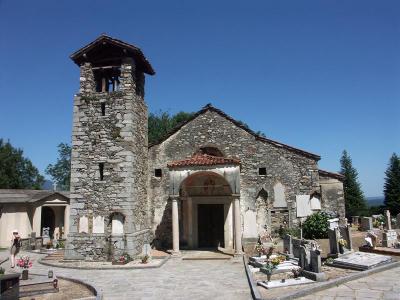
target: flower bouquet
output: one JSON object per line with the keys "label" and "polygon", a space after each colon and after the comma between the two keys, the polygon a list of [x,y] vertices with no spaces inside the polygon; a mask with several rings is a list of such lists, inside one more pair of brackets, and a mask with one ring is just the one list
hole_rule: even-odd
{"label": "flower bouquet", "polygon": [[28,270],[31,266],[32,268],[32,261],[31,261],[29,256],[21,256],[16,262],[17,266],[23,269],[22,274],[22,280],[27,280],[28,278]]}
{"label": "flower bouquet", "polygon": [[260,256],[264,254],[266,250],[262,243],[258,243],[255,248],[255,249],[259,256]]}
{"label": "flower bouquet", "polygon": [[338,240],[339,247],[339,251],[342,255],[344,252],[344,247],[347,247],[347,241],[341,238],[341,239]]}
{"label": "flower bouquet", "polygon": [[115,265],[124,265],[128,263],[133,260],[132,259],[131,256],[127,253],[123,253],[118,259],[113,261],[112,264]]}

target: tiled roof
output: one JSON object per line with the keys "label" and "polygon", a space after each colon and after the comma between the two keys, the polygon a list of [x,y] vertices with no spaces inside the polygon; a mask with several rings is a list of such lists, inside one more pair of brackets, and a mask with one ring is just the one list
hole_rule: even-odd
{"label": "tiled roof", "polygon": [[327,171],[323,170],[319,169],[321,170],[318,170],[320,176],[322,176],[332,178],[339,179],[337,180],[343,181],[345,178],[345,176],[341,174]]}
{"label": "tiled roof", "polygon": [[137,61],[143,68],[144,72],[150,75],[154,75],[155,73],[154,69],[144,55],[141,49],[131,44],[125,42],[118,39],[113,38],[105,34],[101,34],[98,38],[82,48],[74,52],[70,57],[77,65],[79,65],[86,60],[85,55],[96,47],[100,47],[105,44],[109,44],[120,48],[124,50],[124,53],[130,54],[137,59]]}
{"label": "tiled roof", "polygon": [[196,154],[191,157],[191,158],[180,160],[174,161],[168,164],[169,169],[170,168],[178,167],[191,166],[208,166],[215,165],[240,164],[240,160],[232,158],[227,158],[215,156],[213,156],[205,154]]}
{"label": "tiled roof", "polygon": [[256,133],[238,121],[234,119],[219,109],[216,108],[210,104],[208,104],[196,113],[188,120],[180,124],[155,143],[149,146],[149,148],[156,145],[160,144],[166,140],[171,136],[177,132],[184,126],[201,115],[208,111],[212,111],[227,119],[238,127],[244,130],[255,137],[255,139],[260,141],[266,143],[270,144],[278,148],[283,148],[295,153],[299,154],[304,156],[318,161],[321,157],[313,153],[296,148],[261,136]]}
{"label": "tiled roof", "polygon": [[36,190],[14,189],[0,189],[0,203],[20,203],[35,202],[43,199],[54,194],[59,194],[66,198],[69,198],[69,192],[58,192],[50,190]]}

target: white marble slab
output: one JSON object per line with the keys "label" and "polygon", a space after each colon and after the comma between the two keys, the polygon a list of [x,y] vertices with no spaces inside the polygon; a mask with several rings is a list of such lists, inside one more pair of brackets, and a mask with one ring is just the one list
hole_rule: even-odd
{"label": "white marble slab", "polygon": [[261,281],[257,282],[257,284],[264,287],[265,288],[269,289],[283,287],[291,286],[296,285],[300,285],[305,284],[314,283],[315,281],[308,279],[304,277],[298,277],[301,279],[293,279],[295,278],[286,279],[284,283],[280,280],[272,280],[268,282],[266,281]]}
{"label": "white marble slab", "polygon": [[361,252],[354,252],[341,256],[333,260],[333,266],[346,267],[352,269],[365,270],[370,269],[378,265],[385,263],[391,262],[392,258],[389,256],[371,253]]}

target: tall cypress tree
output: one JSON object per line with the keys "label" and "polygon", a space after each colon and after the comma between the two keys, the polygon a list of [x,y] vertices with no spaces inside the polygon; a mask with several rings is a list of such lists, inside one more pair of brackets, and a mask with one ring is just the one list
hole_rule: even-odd
{"label": "tall cypress tree", "polygon": [[365,212],[367,207],[361,187],[360,183],[358,181],[358,174],[357,170],[353,167],[351,158],[350,157],[345,149],[340,160],[341,165],[341,169],[340,173],[345,176],[344,183],[344,192],[346,212],[346,217],[348,218],[355,215],[360,215]]}
{"label": "tall cypress tree", "polygon": [[389,209],[392,214],[396,214],[400,213],[400,160],[399,156],[394,152],[391,157],[389,162],[388,167],[385,173],[384,194],[385,198],[384,203],[387,209]]}

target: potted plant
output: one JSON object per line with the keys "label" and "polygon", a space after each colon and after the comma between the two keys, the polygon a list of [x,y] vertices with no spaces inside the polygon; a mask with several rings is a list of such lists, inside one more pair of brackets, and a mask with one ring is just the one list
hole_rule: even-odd
{"label": "potted plant", "polygon": [[275,246],[273,245],[269,247],[268,250],[265,251],[265,254],[267,257],[268,260],[269,258],[273,253],[275,249]]}
{"label": "potted plant", "polygon": [[148,255],[144,255],[141,259],[141,263],[143,264],[147,264],[149,262],[150,258],[150,256]]}
{"label": "potted plant", "polygon": [[51,249],[53,245],[54,244],[50,241],[49,240],[46,244],[46,249]]}
{"label": "potted plant", "polygon": [[22,272],[22,280],[27,280],[28,278],[28,270],[31,266],[32,268],[32,262],[29,257],[30,256],[21,256],[17,261],[17,266],[23,269]]}
{"label": "potted plant", "polygon": [[291,268],[292,275],[293,273],[293,278],[297,280],[300,280],[300,277],[302,270],[301,268],[293,268],[292,270]]}
{"label": "potted plant", "polygon": [[339,250],[340,254],[343,254],[344,252],[344,247],[347,247],[347,241],[341,238],[341,239],[338,240]]}
{"label": "potted plant", "polygon": [[111,263],[114,265],[124,265],[128,263],[133,260],[132,259],[131,257],[128,253],[124,253],[117,259],[119,260],[115,260]]}
{"label": "potted plant", "polygon": [[267,274],[267,280],[268,282],[271,281],[271,278],[273,270],[276,269],[276,264],[275,266],[272,262],[268,261],[265,266],[261,268],[263,272]]}

